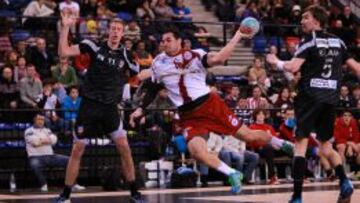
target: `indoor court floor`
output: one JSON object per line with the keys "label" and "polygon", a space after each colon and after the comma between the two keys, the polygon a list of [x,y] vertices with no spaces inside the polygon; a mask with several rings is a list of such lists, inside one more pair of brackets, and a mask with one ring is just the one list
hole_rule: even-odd
{"label": "indoor court floor", "polygon": [[[184,189],[157,189],[145,190],[142,192],[146,197],[149,203],[218,203],[222,202],[227,203],[287,203],[287,202],[292,190],[292,184],[282,184],[280,185],[262,185],[244,186],[241,194],[236,196],[230,194],[229,187],[190,188]],[[336,203],[338,192],[337,182],[318,182],[305,184],[304,190],[303,201],[305,203]],[[124,203],[129,202],[128,192],[123,191],[113,192],[109,192],[89,191],[81,193],[74,193],[72,196],[72,203]],[[24,193],[8,194],[0,194],[0,203],[51,203],[54,198],[57,194],[56,193],[38,194],[40,193],[22,192]],[[356,181],[354,182],[355,191],[352,197],[352,203],[360,203],[360,181]]]}

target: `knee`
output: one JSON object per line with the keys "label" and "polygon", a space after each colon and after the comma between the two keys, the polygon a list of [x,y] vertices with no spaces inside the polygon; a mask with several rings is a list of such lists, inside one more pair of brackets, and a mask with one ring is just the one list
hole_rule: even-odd
{"label": "knee", "polygon": [[30,167],[34,170],[42,168],[41,167],[40,160],[36,159],[33,159],[33,158],[29,160],[29,163]]}

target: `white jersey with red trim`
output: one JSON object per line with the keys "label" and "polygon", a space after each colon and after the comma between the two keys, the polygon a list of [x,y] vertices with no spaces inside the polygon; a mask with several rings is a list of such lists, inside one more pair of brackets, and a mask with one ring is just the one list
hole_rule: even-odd
{"label": "white jersey with red trim", "polygon": [[206,75],[207,71],[202,62],[203,57],[208,53],[200,49],[194,50],[181,50],[178,54],[174,56],[170,56],[165,53],[159,54],[154,60],[152,66],[152,78],[154,82],[163,83],[168,91],[169,93],[169,97],[172,101],[177,107],[190,102],[200,97],[209,93],[210,91],[209,87],[206,84]]}

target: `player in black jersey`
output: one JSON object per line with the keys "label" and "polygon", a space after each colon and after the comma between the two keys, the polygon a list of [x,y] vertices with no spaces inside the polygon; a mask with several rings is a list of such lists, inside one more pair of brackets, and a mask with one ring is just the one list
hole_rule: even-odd
{"label": "player in black jersey", "polygon": [[139,70],[139,66],[133,62],[130,54],[125,47],[121,46],[120,41],[124,33],[124,23],[119,19],[112,19],[109,23],[108,38],[106,42],[102,43],[98,43],[88,40],[84,40],[77,45],[69,45],[67,40],[69,29],[75,22],[74,18],[62,13],[62,26],[60,34],[58,51],[60,56],[73,56],[81,54],[89,54],[91,62],[86,74],[82,90],[82,95],[83,99],[80,105],[78,122],[77,123],[77,135],[73,145],[71,156],[67,167],[64,190],[56,200],[57,203],[70,202],[71,186],[75,183],[79,170],[81,158],[88,140],[87,138],[106,134],[112,138],[121,156],[122,171],[129,186],[131,193],[131,202],[144,202],[135,182],[135,172],[134,165],[126,134],[118,113],[117,104],[120,102],[124,84],[126,83],[129,75],[136,74]]}
{"label": "player in black jersey", "polygon": [[295,107],[297,123],[295,149],[295,154],[293,162],[294,190],[290,203],[302,203],[301,197],[303,178],[305,170],[305,154],[308,142],[308,137],[312,131],[317,133],[317,139],[321,142],[320,147],[321,152],[330,160],[335,169],[336,173],[340,180],[340,194],[337,202],[349,202],[353,192],[353,188],[352,184],[345,174],[339,154],[333,149],[329,140],[333,134],[333,127],[335,119],[335,108],[339,98],[338,93],[342,75],[342,66],[344,63],[360,77],[360,64],[348,55],[344,42],[339,38],[324,31],[323,28],[327,20],[326,10],[319,6],[311,6],[306,9],[302,15],[301,25],[305,34],[293,58],[289,61],[281,61],[275,55],[269,54],[267,57],[267,61],[272,64],[276,64],[278,69],[296,73],[294,72],[301,71],[301,78],[298,84],[298,95],[295,100]]}

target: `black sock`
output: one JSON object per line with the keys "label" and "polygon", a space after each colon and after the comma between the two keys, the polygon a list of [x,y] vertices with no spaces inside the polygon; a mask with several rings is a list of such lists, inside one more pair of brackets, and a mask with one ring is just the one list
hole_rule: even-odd
{"label": "black sock", "polygon": [[132,181],[128,183],[129,185],[129,187],[131,195],[132,196],[139,194],[138,189],[138,187],[135,181]]}
{"label": "black sock", "polygon": [[72,187],[70,186],[65,186],[63,191],[61,195],[61,196],[67,198],[65,199],[69,199],[70,198],[71,190],[72,192]]}
{"label": "black sock", "polygon": [[329,177],[333,174],[333,170],[331,169],[329,169],[324,172],[326,172],[326,176]]}
{"label": "black sock", "polygon": [[346,181],[347,177],[344,170],[343,166],[341,164],[335,167],[335,172],[337,176],[338,178],[339,176],[340,181],[340,185],[345,179]]}
{"label": "black sock", "polygon": [[306,165],[306,161],[304,157],[295,156],[293,160],[293,174],[294,184],[294,195],[293,193],[294,198],[301,198],[302,192],[303,179],[305,172]]}

